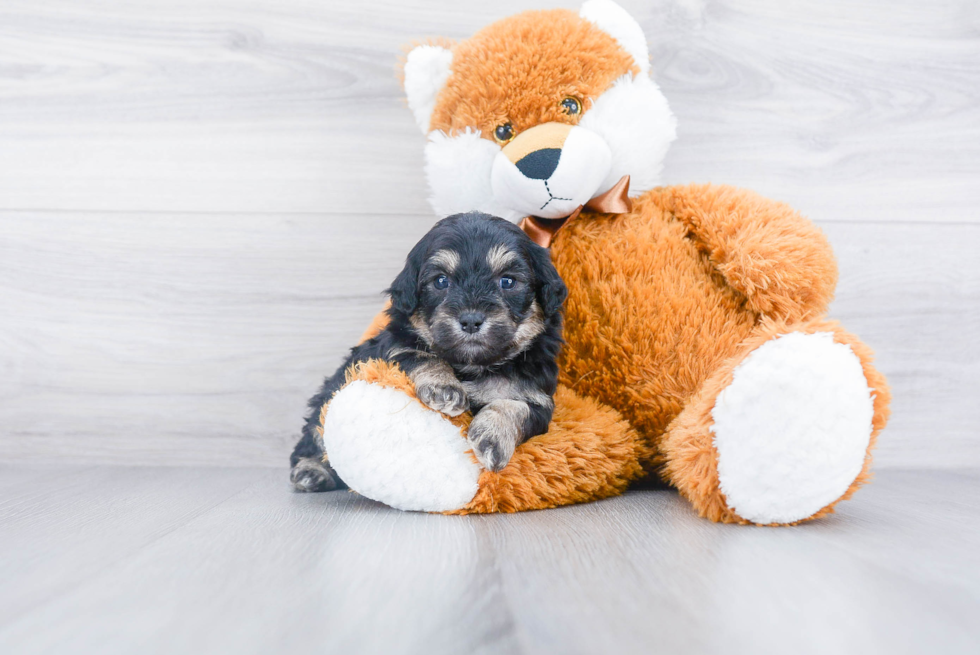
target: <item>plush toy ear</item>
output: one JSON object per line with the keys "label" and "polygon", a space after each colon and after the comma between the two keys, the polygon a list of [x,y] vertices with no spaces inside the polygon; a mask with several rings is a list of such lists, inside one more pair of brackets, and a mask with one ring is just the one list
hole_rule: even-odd
{"label": "plush toy ear", "polygon": [[550,317],[560,310],[568,294],[567,288],[552,262],[549,250],[535,244],[528,244],[529,253],[533,271],[538,286],[537,291],[537,298],[542,307],[545,317]]}
{"label": "plush toy ear", "polygon": [[589,0],[581,6],[580,14],[582,18],[591,22],[617,40],[621,47],[630,54],[639,68],[641,73],[645,75],[649,74],[649,53],[647,43],[641,27],[624,9],[611,0]]}
{"label": "plush toy ear", "polygon": [[404,65],[404,86],[409,106],[414,115],[416,121],[423,133],[428,133],[432,114],[437,96],[445,84],[451,72],[452,51],[439,45],[419,45],[409,52]]}

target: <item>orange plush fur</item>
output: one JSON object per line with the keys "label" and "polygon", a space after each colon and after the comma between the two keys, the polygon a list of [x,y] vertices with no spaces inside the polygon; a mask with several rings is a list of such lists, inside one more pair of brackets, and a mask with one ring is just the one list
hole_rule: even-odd
{"label": "orange plush fur", "polygon": [[[791,332],[829,331],[858,356],[874,396],[871,440],[863,468],[842,498],[847,498],[869,478],[870,452],[888,417],[889,392],[884,377],[873,368],[871,351],[856,338],[823,318],[837,282],[837,268],[830,246],[821,231],[788,206],[743,190],[707,184],[656,188],[635,199],[631,213],[605,216],[586,211],[559,230],[551,246],[554,263],[569,288],[559,386],[552,430],[521,445],[503,472],[482,474],[476,498],[458,513],[526,510],[591,500],[621,493],[630,480],[653,471],[674,485],[701,515],[715,521],[747,523],[728,506],[719,486],[711,413],[718,393],[732,382],[734,369],[754,350],[775,336]],[[569,10],[524,13],[491,25],[453,48],[453,74],[437,97],[430,126],[451,135],[474,125],[488,139],[496,125],[510,120],[519,131],[546,122],[576,123],[581,116],[567,116],[558,109],[562,96],[577,96],[589,104],[622,75],[639,71],[630,56],[607,34]],[[414,398],[409,379],[387,365],[371,362],[352,372],[352,377],[398,387]],[[835,501],[810,518],[833,512]],[[369,331],[381,329],[383,314]]]}
{"label": "orange plush fur", "polygon": [[762,316],[796,322],[822,313],[831,299],[837,272],[831,249],[821,232],[789,207],[744,190],[706,185],[659,188],[638,199],[629,215],[587,215],[562,228],[552,245],[553,261],[571,291],[566,306],[565,346],[561,363],[562,381],[578,392],[615,407],[657,448],[666,428],[710,374],[735,352],[740,343],[756,330]]}
{"label": "orange plush fur", "polygon": [[[458,71],[441,92],[431,119],[431,127],[453,135],[467,127],[478,127],[483,134],[492,136],[495,126],[510,120],[518,132],[546,121],[577,123],[582,114],[572,116],[561,112],[559,105],[563,97],[596,98],[616,79],[626,73],[638,71],[630,56],[619,47],[613,38],[568,10],[527,11],[502,20],[482,30],[470,38],[454,46],[454,71]],[[466,80],[480,80],[478,86]]]}

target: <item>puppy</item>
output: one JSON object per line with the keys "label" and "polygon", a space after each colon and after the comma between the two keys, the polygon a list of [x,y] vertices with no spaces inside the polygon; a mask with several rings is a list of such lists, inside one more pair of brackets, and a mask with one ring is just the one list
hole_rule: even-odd
{"label": "puppy", "polygon": [[478,459],[487,470],[499,471],[508,463],[518,444],[547,430],[553,411],[558,369],[555,361],[562,343],[562,306],[568,291],[551,262],[549,252],[531,241],[518,227],[503,219],[475,212],[451,216],[438,222],[409,253],[405,266],[386,292],[391,298],[388,326],[377,336],[353,348],[346,361],[309,402],[310,413],[291,459],[291,480],[298,491],[325,491],[346,486],[324,459],[322,439],[317,435],[320,409],[345,382],[345,372],[352,363],[374,359],[396,362],[414,383],[418,399],[433,409],[454,417],[469,409],[474,416],[467,436]]}

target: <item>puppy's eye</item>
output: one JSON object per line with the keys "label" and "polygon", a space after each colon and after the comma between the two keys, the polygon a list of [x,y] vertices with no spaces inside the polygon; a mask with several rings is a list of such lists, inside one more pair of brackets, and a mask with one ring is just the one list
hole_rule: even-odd
{"label": "puppy's eye", "polygon": [[450,282],[447,276],[443,275],[439,275],[433,282],[433,287],[439,290],[444,290],[450,286]]}
{"label": "puppy's eye", "polygon": [[509,141],[514,138],[515,134],[513,126],[509,121],[496,127],[494,131],[494,136],[496,140],[503,143]]}
{"label": "puppy's eye", "polygon": [[501,288],[505,290],[511,289],[515,286],[515,281],[512,277],[504,277],[500,278],[499,283]]}
{"label": "puppy's eye", "polygon": [[560,104],[563,113],[570,115],[578,115],[581,111],[581,104],[579,100],[570,96],[563,99]]}

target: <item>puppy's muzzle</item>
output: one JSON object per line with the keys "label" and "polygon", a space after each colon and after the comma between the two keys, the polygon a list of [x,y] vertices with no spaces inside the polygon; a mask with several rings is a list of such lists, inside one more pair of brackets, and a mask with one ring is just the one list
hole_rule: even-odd
{"label": "puppy's muzzle", "polygon": [[499,203],[528,215],[546,218],[558,218],[567,216],[594,197],[606,191],[614,182],[606,179],[610,172],[612,155],[608,145],[598,134],[582,127],[552,122],[538,125],[519,134],[496,155],[491,172],[491,184],[494,195]]}
{"label": "puppy's muzzle", "polygon": [[482,312],[474,311],[467,311],[460,314],[459,321],[461,329],[468,334],[474,334],[479,332],[486,319],[486,315]]}

